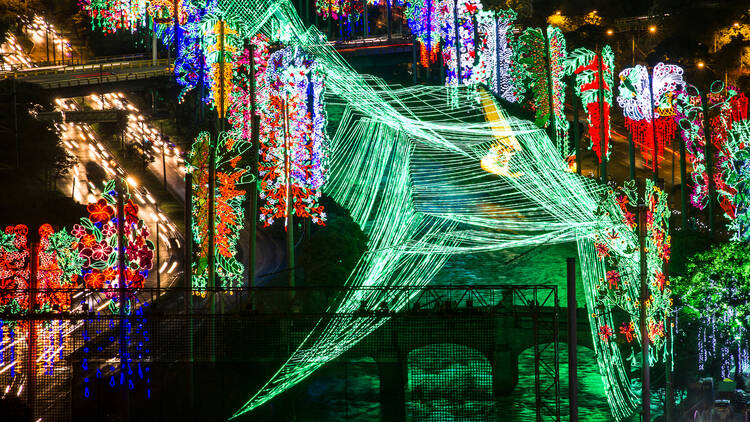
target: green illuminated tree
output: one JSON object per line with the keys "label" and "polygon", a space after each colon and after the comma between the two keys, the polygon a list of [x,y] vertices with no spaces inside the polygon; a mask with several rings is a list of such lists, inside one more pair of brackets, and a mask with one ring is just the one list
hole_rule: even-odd
{"label": "green illuminated tree", "polygon": [[687,345],[698,348],[698,356],[699,368],[715,376],[719,375],[726,376],[730,367],[738,368],[738,350],[747,350],[750,326],[750,256],[747,252],[747,244],[736,242],[718,244],[707,251],[697,253],[689,258],[683,275],[674,278],[674,286],[675,296],[683,323],[684,340],[698,339],[697,345]]}

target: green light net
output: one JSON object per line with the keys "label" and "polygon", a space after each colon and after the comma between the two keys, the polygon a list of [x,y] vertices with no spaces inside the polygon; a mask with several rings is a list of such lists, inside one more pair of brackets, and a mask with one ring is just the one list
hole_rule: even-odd
{"label": "green light net", "polygon": [[[369,237],[368,249],[347,280],[347,287],[378,286],[376,290],[350,290],[332,304],[328,311],[337,315],[322,319],[274,376],[232,416],[236,417],[266,403],[341,354],[386,322],[387,318],[356,314],[357,309],[377,310],[384,302],[392,312],[402,309],[410,298],[399,288],[424,286],[437,274],[451,255],[577,240],[597,360],[614,418],[621,419],[631,414],[639,401],[631,386],[618,345],[596,334],[599,327],[612,326],[611,305],[597,299],[597,289],[606,276],[605,262],[597,256],[596,239],[601,240],[603,230],[619,232],[617,243],[609,247],[631,258],[638,242],[631,228],[624,225],[616,213],[597,213],[603,197],[611,209],[618,209],[600,185],[569,172],[553,141],[532,123],[512,118],[500,109],[492,96],[482,89],[462,87],[399,87],[386,85],[381,79],[357,73],[341,58],[315,27],[305,28],[290,2],[265,0],[219,0],[219,11],[245,39],[260,33],[289,45],[301,47],[315,59],[326,80],[327,103],[345,107],[343,115],[331,141],[329,153],[329,179],[323,190],[346,208]],[[629,283],[625,288],[631,297],[638,297],[638,283]],[[626,311],[632,315],[638,314],[632,302]],[[629,274],[637,280],[637,267]]]}

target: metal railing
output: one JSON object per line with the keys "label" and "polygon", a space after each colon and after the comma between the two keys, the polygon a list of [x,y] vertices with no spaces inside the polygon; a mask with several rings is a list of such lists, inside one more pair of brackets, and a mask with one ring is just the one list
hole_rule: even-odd
{"label": "metal railing", "polygon": [[172,65],[168,59],[160,59],[155,62],[151,60],[138,60],[111,62],[96,64],[89,64],[69,66],[63,66],[41,69],[31,69],[27,70],[6,72],[2,74],[4,78],[14,78],[18,79],[42,76],[78,73],[88,71],[96,71],[100,72],[127,69],[137,69],[159,67],[166,67]]}
{"label": "metal railing", "polygon": [[[389,316],[397,313],[415,315],[435,313],[449,313],[522,314],[535,313],[548,314],[560,312],[557,300],[557,286],[551,285],[454,285],[421,287],[409,286],[383,287],[238,287],[226,289],[188,289],[177,287],[127,289],[125,293],[128,298],[136,298],[141,302],[155,303],[160,300],[177,300],[185,302],[192,297],[194,305],[190,312],[206,314],[208,308],[201,305],[213,296],[224,302],[226,311],[232,313],[250,312],[257,315],[311,314],[336,316],[361,315]],[[5,301],[15,298],[24,301],[31,295],[38,298],[67,296],[71,305],[70,309],[12,313],[0,313],[0,320],[27,319],[80,319],[92,310],[91,303],[97,303],[119,297],[123,292],[116,288],[91,289],[80,286],[75,288],[47,289],[0,289],[0,300]],[[354,301],[356,308],[340,311],[334,305],[341,303],[345,300]],[[184,315],[187,308],[169,314]],[[79,306],[85,303],[89,306]]]}

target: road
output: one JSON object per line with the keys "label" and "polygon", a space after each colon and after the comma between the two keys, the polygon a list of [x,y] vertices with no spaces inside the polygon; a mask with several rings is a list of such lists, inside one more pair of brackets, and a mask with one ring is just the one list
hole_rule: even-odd
{"label": "road", "polygon": [[96,110],[106,110],[110,109],[125,110],[129,111],[127,125],[125,132],[125,142],[138,145],[139,149],[155,159],[148,164],[148,169],[162,182],[166,171],[166,178],[167,186],[171,193],[184,204],[185,198],[185,171],[184,162],[179,149],[174,143],[168,142],[161,132],[149,122],[145,115],[122,93],[108,93],[101,95],[91,95],[85,98],[86,105]]}
{"label": "road", "polygon": [[[99,139],[95,131],[87,124],[63,123],[57,125],[64,144],[69,152],[78,158],[78,162],[71,173],[63,178],[59,186],[66,193],[70,192],[76,201],[86,204],[96,201],[105,181],[117,177],[125,178],[130,186],[131,194],[140,208],[139,215],[149,227],[154,241],[158,224],[159,235],[160,261],[156,264],[146,281],[146,287],[157,287],[157,269],[162,278],[160,287],[171,287],[176,283],[182,271],[182,253],[179,249],[184,244],[183,235],[171,221],[160,211],[154,198],[146,188],[138,184],[137,179],[127,173],[115,160],[113,155]],[[56,99],[57,109],[64,111],[80,110],[79,104],[72,99]]]}

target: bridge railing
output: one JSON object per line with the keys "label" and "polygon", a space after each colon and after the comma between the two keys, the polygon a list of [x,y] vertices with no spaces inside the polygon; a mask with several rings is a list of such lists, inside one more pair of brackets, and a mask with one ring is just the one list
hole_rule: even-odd
{"label": "bridge railing", "polygon": [[344,41],[329,41],[328,44],[333,46],[336,49],[345,49],[362,48],[383,46],[387,46],[397,44],[412,43],[412,37],[407,35],[406,36],[396,37],[392,37],[389,41],[386,36],[364,38],[362,39],[356,39]]}
{"label": "bridge railing", "polygon": [[83,64],[94,64],[114,62],[127,61],[140,60],[144,60],[149,58],[147,54],[141,53],[136,54],[123,55],[105,56],[101,56],[89,58],[85,60]]}
{"label": "bridge railing", "polygon": [[57,89],[93,85],[104,83],[113,83],[129,81],[146,79],[154,77],[167,76],[171,75],[172,70],[168,68],[152,70],[138,72],[122,73],[109,75],[95,76],[83,78],[73,78],[61,80],[43,81],[45,80],[36,80],[30,81],[46,89]]}
{"label": "bridge railing", "polygon": [[167,59],[158,59],[155,64],[152,60],[137,60],[91,64],[68,66],[60,66],[41,69],[34,69],[19,71],[15,71],[2,73],[3,78],[17,78],[15,79],[42,77],[52,75],[71,74],[89,71],[102,73],[125,69],[138,69],[170,66],[171,62]]}
{"label": "bridge railing", "polygon": [[[186,289],[181,287],[128,289],[125,294],[142,302],[177,301],[187,305],[187,298],[192,298],[191,308],[174,309],[170,314],[183,314],[187,312],[205,315],[209,313],[208,298],[213,296],[223,303],[227,312],[249,312],[260,315],[277,315],[296,314],[339,316],[386,316],[407,314],[416,315],[436,313],[493,313],[544,312],[555,313],[559,310],[556,285],[453,285],[447,286],[352,287],[239,287],[227,289]],[[80,287],[52,289],[46,288],[30,289],[0,289],[0,299],[4,302],[15,298],[24,304],[32,294],[38,298],[51,297],[68,297],[69,309],[49,309],[43,312],[0,313],[0,320],[27,319],[79,319],[111,299],[117,300],[120,291],[116,288],[105,288],[93,289]],[[349,305],[342,310],[339,306],[345,302]]]}

